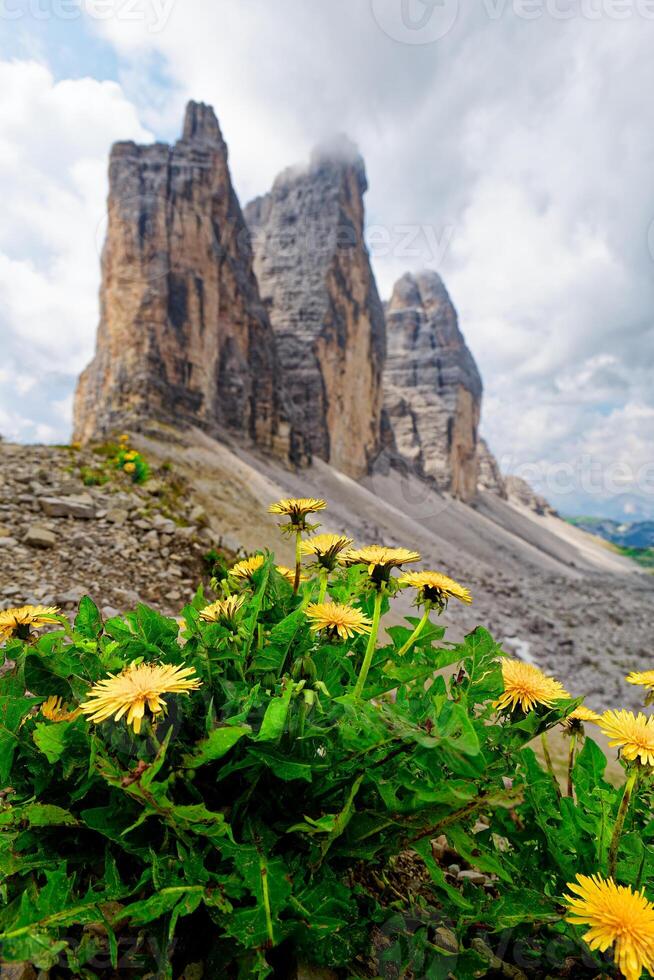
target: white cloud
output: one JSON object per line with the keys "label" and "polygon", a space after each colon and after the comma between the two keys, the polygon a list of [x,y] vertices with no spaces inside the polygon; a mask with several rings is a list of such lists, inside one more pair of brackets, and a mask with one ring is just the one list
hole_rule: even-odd
{"label": "white cloud", "polygon": [[3,220],[0,229],[0,335],[2,339],[4,368],[0,382],[0,429],[6,437],[38,439],[66,438],[71,416],[62,417],[51,404],[63,388],[72,389],[77,374],[92,354],[98,317],[99,251],[98,229],[104,221],[107,159],[110,142],[119,138],[149,141],[150,135],[139,123],[136,111],[117,84],[86,78],[56,82],[46,66],[37,62],[0,62],[0,90],[12,96],[0,100],[0,180],[3,190]]}

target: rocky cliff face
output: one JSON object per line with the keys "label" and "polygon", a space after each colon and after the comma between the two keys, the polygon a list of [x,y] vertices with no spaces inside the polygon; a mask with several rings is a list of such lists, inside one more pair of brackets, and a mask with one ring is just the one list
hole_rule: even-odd
{"label": "rocky cliff face", "polygon": [[388,354],[384,375],[384,431],[387,448],[410,463],[416,474],[433,482],[438,489],[448,491],[464,501],[471,501],[477,492],[478,472],[478,431],[482,385],[476,365],[459,329],[456,312],[440,277],[432,270],[415,275],[407,273],[396,284],[386,309]]}
{"label": "rocky cliff face", "polygon": [[506,491],[509,501],[513,502],[526,507],[541,516],[559,516],[554,507],[543,497],[535,492],[528,482],[520,477],[514,475],[510,475],[505,478]]}
{"label": "rocky cliff face", "polygon": [[315,151],[308,167],[288,169],[277,178],[270,193],[250,203],[244,212],[252,233],[257,281],[275,333],[285,416],[291,427],[291,456],[297,463],[316,455],[355,478],[365,474],[379,447],[385,331],[384,315],[363,237],[364,211],[363,196],[367,186],[363,162],[352,144],[343,139]]}
{"label": "rocky cliff face", "polygon": [[192,102],[187,107],[182,138],[174,145],[119,143],[112,148],[109,172],[108,227],[102,260],[101,314],[95,357],[80,378],[74,408],[75,439],[86,441],[147,420],[200,425],[214,433],[231,431],[266,448],[284,450],[284,437],[277,426],[274,339],[253,272],[250,238],[230,178],[226,146],[212,108]]}

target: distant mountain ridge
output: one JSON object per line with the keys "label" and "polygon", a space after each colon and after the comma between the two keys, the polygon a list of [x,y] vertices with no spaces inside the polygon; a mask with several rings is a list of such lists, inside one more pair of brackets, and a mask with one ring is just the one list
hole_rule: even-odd
{"label": "distant mountain ridge", "polygon": [[590,517],[574,517],[567,519],[574,525],[607,541],[624,548],[654,548],[654,521],[640,521],[628,523],[622,523],[614,520]]}

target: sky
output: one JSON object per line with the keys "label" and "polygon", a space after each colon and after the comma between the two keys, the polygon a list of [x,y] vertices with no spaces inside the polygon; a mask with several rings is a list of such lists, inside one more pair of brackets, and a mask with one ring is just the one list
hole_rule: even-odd
{"label": "sky", "polygon": [[268,189],[280,169],[307,158],[315,143],[343,131],[359,145],[368,170],[367,236],[380,291],[385,298],[402,272],[428,267],[440,271],[459,313],[460,325],[485,379],[482,430],[505,471],[524,476],[565,514],[586,514],[628,520],[654,518],[654,132],[650,99],[654,86],[654,0],[430,0],[0,0],[0,180],[3,192],[0,238],[0,434],[15,441],[66,442],[70,437],[72,396],[77,375],[93,354],[98,315],[99,258],[104,234],[107,156],[113,140],[174,140],[179,135],[185,102],[192,98],[213,104],[229,147],[232,176],[242,204]]}

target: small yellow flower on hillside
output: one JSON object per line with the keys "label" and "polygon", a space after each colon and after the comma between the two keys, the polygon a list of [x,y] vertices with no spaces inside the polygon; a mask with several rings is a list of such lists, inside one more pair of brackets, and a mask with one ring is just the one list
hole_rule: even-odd
{"label": "small yellow flower on hillside", "polygon": [[533,665],[509,658],[502,658],[501,662],[504,687],[504,691],[494,705],[500,710],[514,710],[519,704],[525,714],[539,705],[551,708],[556,701],[566,699],[570,696],[559,682],[545,674],[538,668]]}
{"label": "small yellow flower on hillside", "polygon": [[312,631],[326,631],[332,635],[337,635],[342,639],[349,639],[355,634],[369,634],[372,626],[371,620],[358,609],[349,605],[334,603],[315,603],[309,605],[306,610],[306,616],[311,622],[310,627]]}
{"label": "small yellow flower on hillside", "polygon": [[50,721],[57,722],[72,720],[76,719],[81,713],[81,709],[70,710],[63,705],[62,698],[57,696],[49,696],[40,708],[41,715]]}
{"label": "small yellow flower on hillside", "polygon": [[419,553],[405,548],[389,548],[377,545],[372,545],[357,549],[353,549],[343,553],[341,561],[348,566],[362,564],[368,566],[368,574],[373,583],[379,588],[383,583],[388,583],[392,569],[408,563],[419,561],[420,557]]}
{"label": "small yellow flower on hillside", "polygon": [[59,608],[53,606],[28,605],[20,607],[14,607],[0,611],[0,641],[16,636],[22,639],[28,639],[31,629],[39,629],[46,625],[58,622]]}
{"label": "small yellow flower on hillside", "polygon": [[129,666],[121,674],[113,675],[95,684],[89,693],[89,699],[80,706],[83,713],[89,716],[91,721],[99,723],[113,716],[117,722],[127,713],[127,724],[132,725],[135,733],[139,734],[146,705],[153,716],[161,715],[166,706],[163,695],[173,693],[188,693],[198,688],[201,683],[193,668],[162,664],[143,663],[136,666]]}
{"label": "small yellow flower on hillside", "polygon": [[637,716],[631,712],[623,709],[606,711],[602,716],[599,726],[602,733],[609,737],[609,746],[614,747],[619,747],[623,758],[628,761],[634,761],[639,760],[642,765],[654,766],[654,717],[648,717],[640,711]]}
{"label": "small yellow flower on hillside", "polygon": [[126,462],[123,467],[123,471],[131,475],[136,471],[136,465],[132,462]]}
{"label": "small yellow flower on hillside", "polygon": [[309,557],[315,557],[315,564],[330,571],[336,567],[342,554],[353,542],[351,538],[342,535],[325,533],[321,534],[302,542],[301,549],[303,555]]}
{"label": "small yellow flower on hillside", "polygon": [[433,571],[406,572],[399,578],[398,583],[401,587],[414,587],[417,591],[417,605],[428,604],[442,608],[446,607],[449,598],[455,598],[466,604],[471,604],[472,596],[468,589],[460,585],[454,580],[439,572]]}
{"label": "small yellow flower on hillside", "polygon": [[255,573],[263,566],[265,559],[264,555],[255,555],[242,560],[236,563],[229,571],[229,577],[238,581],[250,581]]}
{"label": "small yellow flower on hillside", "polygon": [[125,461],[132,461],[138,459],[139,453],[135,450],[130,450],[129,452],[125,453],[124,457]]}
{"label": "small yellow flower on hillside", "polygon": [[586,925],[590,927],[583,937],[592,950],[605,951],[614,944],[614,959],[623,976],[628,980],[639,980],[644,969],[651,974],[654,970],[654,905],[646,899],[644,891],[637,892],[626,886],[617,885],[613,880],[603,879],[600,875],[586,876],[578,874],[575,881],[567,886],[574,895],[564,897],[569,909],[567,920],[576,925]]}
{"label": "small yellow flower on hillside", "polygon": [[120,435],[119,434],[118,440],[120,443],[124,443],[124,444],[129,442],[129,435],[125,433],[124,433]]}
{"label": "small yellow flower on hillside", "polygon": [[200,613],[199,618],[206,622],[220,623],[220,624],[231,628],[237,625],[239,618],[239,612],[245,600],[244,596],[233,595],[223,599],[219,600],[205,607]]}

